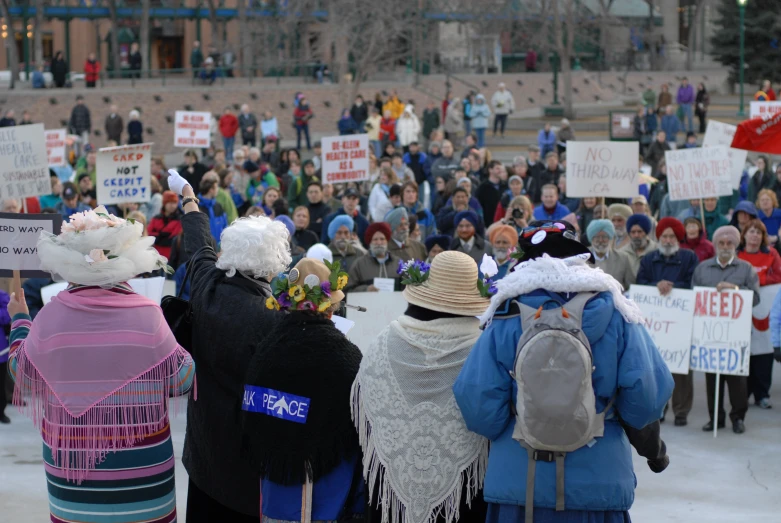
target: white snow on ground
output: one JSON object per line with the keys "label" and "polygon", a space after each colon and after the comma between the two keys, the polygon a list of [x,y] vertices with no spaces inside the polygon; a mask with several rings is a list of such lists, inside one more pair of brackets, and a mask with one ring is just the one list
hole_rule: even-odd
{"label": "white snow on ground", "polygon": [[[630,513],[634,523],[680,522],[693,523],[728,523],[754,521],[770,522],[781,520],[781,394],[781,365],[776,365],[776,383],[772,390],[777,407],[766,412],[752,406],[746,418],[747,433],[739,436],[732,433],[730,425],[715,439],[699,430],[707,420],[704,376],[698,373],[695,377],[695,402],[688,427],[676,428],[669,422],[663,425],[662,433],[668,447],[672,465],[660,475],[651,472],[643,459],[635,455],[634,461],[638,484],[635,503]],[[12,425],[0,425],[0,522],[5,523],[40,523],[48,520],[47,492],[41,457],[41,440],[29,421],[9,406],[7,412],[12,419]],[[172,424],[177,461],[177,490],[180,521],[184,521],[188,477],[181,463],[181,452],[184,439],[185,416],[181,414]]]}

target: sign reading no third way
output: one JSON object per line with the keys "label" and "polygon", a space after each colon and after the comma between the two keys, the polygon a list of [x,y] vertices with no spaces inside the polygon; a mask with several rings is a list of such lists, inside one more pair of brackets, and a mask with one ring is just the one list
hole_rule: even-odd
{"label": "sign reading no third way", "polygon": [[567,145],[567,194],[573,197],[607,197],[630,198],[639,195],[639,168],[638,164],[639,152],[639,142],[577,142],[569,141]]}

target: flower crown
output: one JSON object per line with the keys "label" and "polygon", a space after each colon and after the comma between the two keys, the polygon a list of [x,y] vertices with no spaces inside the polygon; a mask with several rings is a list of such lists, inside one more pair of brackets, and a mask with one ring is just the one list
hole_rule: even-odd
{"label": "flower crown", "polygon": [[[402,278],[401,283],[404,285],[410,285],[415,286],[423,284],[428,279],[431,266],[424,262],[416,260],[410,260],[406,262],[400,261],[397,272]],[[498,267],[492,256],[484,255],[480,268],[483,277],[478,276],[477,287],[482,297],[489,298],[494,295],[497,291],[495,284],[491,278],[498,273]]]}
{"label": "flower crown", "polygon": [[308,274],[301,283],[298,269],[293,268],[287,276],[275,280],[274,284],[273,295],[266,300],[266,309],[277,310],[283,309],[290,310],[326,312],[332,304],[331,295],[333,290],[341,291],[348,282],[348,274],[342,270],[340,261],[330,262],[324,259],[323,262],[330,271],[328,281],[321,282],[317,275]]}

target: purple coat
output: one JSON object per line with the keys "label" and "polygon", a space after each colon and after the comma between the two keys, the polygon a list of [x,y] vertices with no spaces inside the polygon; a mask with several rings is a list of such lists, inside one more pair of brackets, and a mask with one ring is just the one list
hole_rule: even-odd
{"label": "purple coat", "polygon": [[[10,296],[4,291],[0,291],[0,326],[10,325],[11,319],[7,310],[8,304],[10,300]],[[0,364],[7,362],[9,358],[9,346],[8,337],[3,331],[0,335]]]}
{"label": "purple coat", "polygon": [[689,84],[685,86],[680,86],[677,93],[677,104],[692,104],[695,100],[695,96],[693,86]]}

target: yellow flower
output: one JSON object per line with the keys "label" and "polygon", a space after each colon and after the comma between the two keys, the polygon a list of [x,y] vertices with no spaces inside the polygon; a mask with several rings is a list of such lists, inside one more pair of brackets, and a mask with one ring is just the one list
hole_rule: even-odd
{"label": "yellow flower", "polygon": [[266,301],[266,305],[267,309],[276,310],[280,310],[280,305],[276,299],[272,296],[270,296]]}
{"label": "yellow flower", "polygon": [[348,282],[348,276],[346,275],[340,275],[337,280],[337,290],[341,290],[345,287]]}
{"label": "yellow flower", "polygon": [[330,300],[324,300],[318,307],[318,312],[325,312],[331,305],[331,304]]}
{"label": "yellow flower", "polygon": [[289,295],[294,302],[298,303],[302,301],[306,298],[306,294],[305,290],[302,286],[294,285],[289,290]]}

